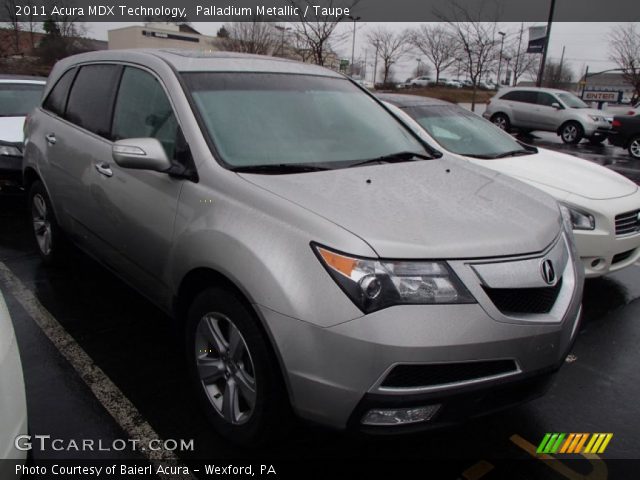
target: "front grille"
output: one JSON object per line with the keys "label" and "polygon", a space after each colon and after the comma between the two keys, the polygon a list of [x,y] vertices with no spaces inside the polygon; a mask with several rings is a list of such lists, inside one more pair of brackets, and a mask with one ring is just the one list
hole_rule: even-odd
{"label": "front grille", "polygon": [[616,264],[621,262],[627,259],[632,256],[635,250],[635,249],[627,251],[614,255],[614,256],[612,260],[612,264]]}
{"label": "front grille", "polygon": [[615,225],[616,235],[627,235],[635,233],[640,232],[640,210],[636,210],[620,214],[615,217]]}
{"label": "front grille", "polygon": [[536,288],[507,288],[501,289],[495,288],[483,287],[486,293],[493,303],[502,313],[509,314],[541,314],[548,313],[552,308],[556,300],[561,289],[562,279],[560,279],[555,286]]}
{"label": "front grille", "polygon": [[439,364],[419,365],[399,365],[393,368],[384,380],[380,387],[397,388],[410,388],[425,387],[455,383],[485,378],[504,374],[513,373],[518,371],[515,361],[511,360],[496,360],[492,361],[485,361]]}

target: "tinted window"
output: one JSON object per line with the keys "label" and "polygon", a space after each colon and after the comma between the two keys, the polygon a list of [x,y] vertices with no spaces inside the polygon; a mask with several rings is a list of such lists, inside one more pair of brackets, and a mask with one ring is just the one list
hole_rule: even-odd
{"label": "tinted window", "polygon": [[161,85],[153,75],[139,69],[127,67],[124,71],[115,107],[112,133],[114,140],[129,138],[156,138],[162,143],[169,158],[174,158],[176,143],[178,124],[168,99]]}
{"label": "tinted window", "polygon": [[502,96],[501,99],[526,103],[536,103],[537,99],[537,93],[530,91],[511,91]]}
{"label": "tinted window", "polygon": [[537,103],[540,105],[546,106],[550,106],[554,103],[558,103],[557,99],[556,99],[551,95],[547,93],[541,92],[539,92],[538,95]]}
{"label": "tinted window", "polygon": [[0,83],[0,117],[23,116],[27,114],[39,104],[44,86],[43,84],[12,83]]}
{"label": "tinted window", "polygon": [[43,105],[43,108],[63,117],[66,104],[68,93],[76,71],[75,68],[63,74],[49,94]]}
{"label": "tinted window", "polygon": [[109,137],[113,100],[121,67],[114,65],[88,65],[81,68],[73,84],[66,111],[66,119],[88,130],[104,137]]}
{"label": "tinted window", "polygon": [[206,130],[224,161],[234,167],[298,164],[315,164],[330,168],[348,166],[351,162],[378,158],[382,156],[408,151],[427,154],[420,143],[389,113],[357,87],[345,79],[305,75],[248,73],[189,73],[183,75]]}

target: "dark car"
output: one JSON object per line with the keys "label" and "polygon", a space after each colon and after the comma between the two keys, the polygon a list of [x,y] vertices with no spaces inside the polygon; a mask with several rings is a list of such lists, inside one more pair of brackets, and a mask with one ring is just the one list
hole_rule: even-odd
{"label": "dark car", "polygon": [[612,145],[628,149],[630,155],[636,159],[640,159],[640,115],[625,115],[621,116],[615,116],[612,123],[612,128],[609,134],[609,141]]}
{"label": "dark car", "polygon": [[36,107],[40,100],[47,79],[38,77],[10,75],[0,75],[0,193],[11,193],[21,190],[22,179],[23,125],[27,114]]}

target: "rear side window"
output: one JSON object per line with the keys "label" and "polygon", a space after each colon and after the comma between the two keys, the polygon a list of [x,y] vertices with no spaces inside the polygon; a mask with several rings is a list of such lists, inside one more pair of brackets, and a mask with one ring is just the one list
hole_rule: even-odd
{"label": "rear side window", "polygon": [[63,116],[65,108],[69,90],[76,72],[76,68],[69,70],[63,74],[51,91],[43,104],[43,108],[59,116]]}
{"label": "rear side window", "polygon": [[66,118],[73,123],[108,139],[110,128],[113,102],[121,69],[118,65],[88,65],[80,68],[71,90],[66,111]]}
{"label": "rear side window", "polygon": [[173,159],[175,154],[178,124],[170,103],[159,81],[152,75],[142,70],[130,67],[126,67],[123,74],[115,106],[112,131],[114,140],[130,138],[156,138],[161,142],[167,154],[168,158]]}
{"label": "rear side window", "polygon": [[537,93],[532,91],[511,91],[502,96],[501,99],[504,100],[515,101],[525,103],[537,103]]}

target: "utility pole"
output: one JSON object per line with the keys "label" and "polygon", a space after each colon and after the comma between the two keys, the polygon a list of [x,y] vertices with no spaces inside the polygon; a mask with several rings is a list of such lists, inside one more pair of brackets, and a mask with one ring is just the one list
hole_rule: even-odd
{"label": "utility pole", "polygon": [[353,63],[354,64],[355,47],[356,33],[356,22],[362,18],[358,16],[356,17],[349,15],[348,19],[349,18],[353,20],[353,30],[352,47],[351,64],[350,73],[352,77],[354,73]]}
{"label": "utility pole", "polygon": [[501,70],[502,57],[503,51],[504,41],[506,34],[505,32],[499,31],[498,33],[501,37],[501,44],[499,56],[499,62],[497,74],[497,81],[498,89],[500,88],[501,82],[500,76]]}
{"label": "utility pole", "polygon": [[373,80],[374,88],[375,90],[377,71],[377,65],[379,48],[379,44],[380,43],[376,42],[376,47],[374,65],[374,71]]}
{"label": "utility pole", "polygon": [[538,87],[542,86],[547,55],[549,42],[553,20],[554,11],[555,7],[555,0],[551,0],[548,21],[546,31],[545,41],[543,50],[541,63],[538,75],[536,86]]}

